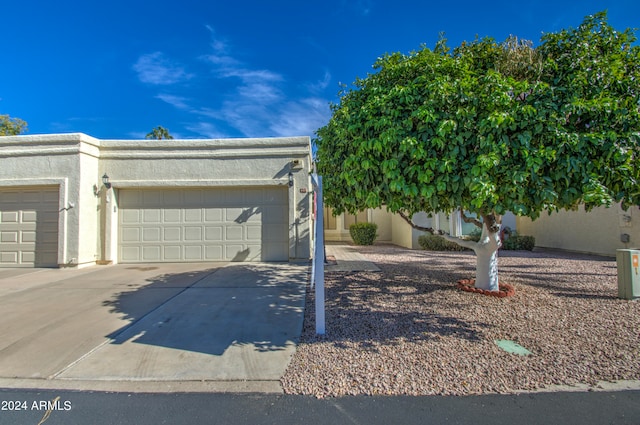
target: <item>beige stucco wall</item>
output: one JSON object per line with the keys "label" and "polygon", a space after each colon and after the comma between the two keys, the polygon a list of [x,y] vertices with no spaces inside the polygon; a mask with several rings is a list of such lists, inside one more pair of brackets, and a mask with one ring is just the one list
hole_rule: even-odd
{"label": "beige stucco wall", "polygon": [[[289,221],[290,259],[307,261],[311,254],[310,213],[312,200],[309,173],[311,168],[310,139],[305,137],[248,139],[191,140],[99,140],[80,133],[66,134],[0,137],[0,186],[21,186],[56,185],[60,192],[59,247],[59,264],[75,266],[93,263],[98,260],[117,260],[117,194],[119,189],[137,187],[254,187],[279,185],[289,187],[289,171],[293,176],[293,186],[289,188]],[[102,185],[101,176],[107,173],[113,186],[109,190]]]}
{"label": "beige stucco wall", "polygon": [[[587,213],[582,206],[578,211],[566,211],[554,212],[549,215],[544,213],[534,221],[528,218],[517,217],[517,229],[519,234],[535,236],[536,246],[597,254],[609,256],[615,256],[617,249],[632,248],[640,248],[640,210],[636,207],[632,207],[625,213],[618,204],[609,208],[601,207],[596,208]],[[630,238],[630,243],[622,243],[621,234],[628,234]]]}
{"label": "beige stucco wall", "polygon": [[394,214],[392,217],[392,242],[393,244],[408,248],[412,248],[412,230],[411,226],[398,215]]}
{"label": "beige stucco wall", "polygon": [[377,233],[378,237],[377,237],[376,241],[381,242],[390,242],[392,239],[392,220],[393,214],[389,213],[386,208],[377,208],[369,211],[369,221],[378,225]]}

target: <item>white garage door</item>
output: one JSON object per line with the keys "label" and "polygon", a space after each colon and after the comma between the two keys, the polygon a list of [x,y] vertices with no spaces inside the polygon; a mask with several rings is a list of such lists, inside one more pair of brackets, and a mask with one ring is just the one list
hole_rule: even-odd
{"label": "white garage door", "polygon": [[58,262],[58,192],[58,187],[35,187],[31,188],[0,189],[0,267],[58,267]]}
{"label": "white garage door", "polygon": [[289,260],[288,241],[288,188],[265,187],[261,188],[172,189],[152,189],[120,190],[118,195],[119,213],[119,261],[124,263],[149,262],[245,261],[285,261]]}

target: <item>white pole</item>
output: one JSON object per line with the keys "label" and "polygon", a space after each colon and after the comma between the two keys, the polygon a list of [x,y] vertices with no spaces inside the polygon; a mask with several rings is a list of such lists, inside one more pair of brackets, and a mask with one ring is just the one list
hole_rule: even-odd
{"label": "white pole", "polygon": [[314,262],[317,262],[315,269],[315,294],[316,334],[325,335],[325,302],[324,279],[324,240],[323,199],[322,176],[317,176],[317,205],[316,224],[315,228],[316,234]]}

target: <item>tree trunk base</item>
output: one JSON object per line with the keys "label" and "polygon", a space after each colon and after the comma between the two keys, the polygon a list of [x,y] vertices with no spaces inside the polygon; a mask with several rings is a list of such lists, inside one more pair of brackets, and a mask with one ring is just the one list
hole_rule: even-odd
{"label": "tree trunk base", "polygon": [[458,289],[468,292],[471,292],[491,296],[500,297],[500,298],[513,296],[515,293],[515,289],[512,285],[504,283],[499,283],[499,291],[492,291],[480,289],[474,287],[475,279],[462,279],[457,282]]}

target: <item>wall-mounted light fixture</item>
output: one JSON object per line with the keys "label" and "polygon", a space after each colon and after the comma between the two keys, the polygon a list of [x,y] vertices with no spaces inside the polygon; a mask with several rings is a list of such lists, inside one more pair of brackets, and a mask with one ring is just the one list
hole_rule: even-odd
{"label": "wall-mounted light fixture", "polygon": [[109,181],[109,176],[105,173],[102,177],[102,181],[104,186],[108,189],[110,189],[112,185],[111,184]]}
{"label": "wall-mounted light fixture", "polygon": [[294,183],[293,177],[293,173],[290,171],[288,174],[288,181],[289,187],[293,187]]}

